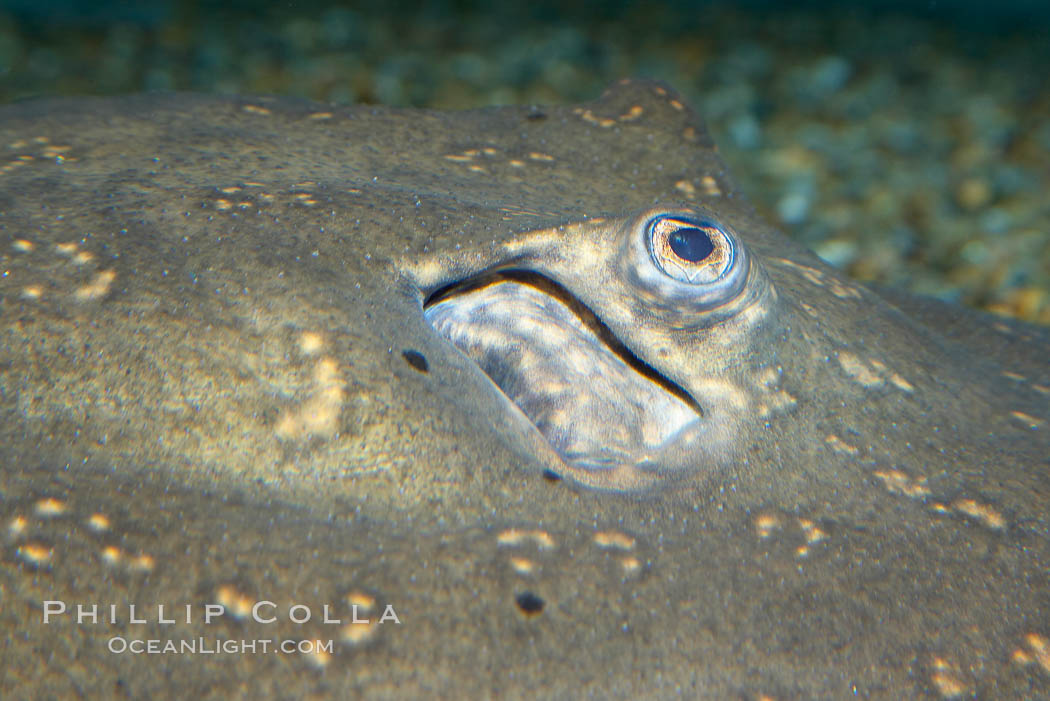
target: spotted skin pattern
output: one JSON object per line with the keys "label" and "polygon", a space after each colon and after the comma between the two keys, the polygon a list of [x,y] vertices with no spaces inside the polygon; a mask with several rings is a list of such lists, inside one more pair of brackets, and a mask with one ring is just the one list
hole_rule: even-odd
{"label": "spotted skin pattern", "polygon": [[[763,223],[739,193],[697,115],[664,85],[625,81],[585,106],[490,109],[457,113],[329,106],[281,99],[160,96],[30,102],[0,108],[0,692],[4,698],[347,698],[1044,698],[1050,695],[1050,340],[1047,330],[856,284]],[[598,341],[624,363],[614,387],[654,384],[653,401],[610,397],[597,381],[588,389],[617,427],[581,413],[587,441],[622,451],[659,449],[665,470],[616,472],[572,463],[514,396],[424,317],[442,292],[512,267],[557,286],[568,310],[585,309],[606,330]],[[646,266],[645,223],[663,215],[731,232],[749,265],[710,295],[681,285],[719,282],[723,260],[676,262],[673,230],[657,252],[685,281]],[[108,652],[112,637],[163,640],[266,639],[333,644],[304,654],[134,655]],[[593,355],[555,354],[557,325],[540,315],[533,331],[516,324],[522,359],[537,363],[548,382],[566,362],[593,373]],[[681,421],[699,427],[689,442],[669,440]],[[47,601],[68,603],[69,612],[43,623]],[[501,357],[518,380],[535,384],[537,375]],[[312,608],[312,620],[295,624],[288,615],[296,604]],[[276,614],[272,625],[252,618],[259,602]],[[208,624],[201,614],[211,604],[227,612]],[[99,623],[75,616],[97,604]],[[391,605],[401,622],[378,622]]]}

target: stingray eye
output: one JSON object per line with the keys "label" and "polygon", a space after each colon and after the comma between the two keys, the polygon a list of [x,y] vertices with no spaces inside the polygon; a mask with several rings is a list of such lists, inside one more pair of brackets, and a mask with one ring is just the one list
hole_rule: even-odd
{"label": "stingray eye", "polygon": [[735,250],[732,238],[716,223],[706,219],[693,219],[671,216],[660,216],[649,222],[649,248],[653,260],[664,273],[679,281],[695,285],[702,285],[717,282],[733,267]]}

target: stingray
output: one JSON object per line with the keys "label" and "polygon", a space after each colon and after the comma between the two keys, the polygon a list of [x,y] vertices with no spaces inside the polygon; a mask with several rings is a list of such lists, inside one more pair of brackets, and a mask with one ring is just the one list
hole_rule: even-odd
{"label": "stingray", "polygon": [[624,81],[590,104],[446,112],[324,105],[285,99],[167,95],[35,101],[0,107],[0,538],[0,688],[5,698],[112,697],[641,698],[1036,698],[1050,693],[1050,334],[1042,328],[854,282],[766,224],[738,191],[696,113],[662,84]]}

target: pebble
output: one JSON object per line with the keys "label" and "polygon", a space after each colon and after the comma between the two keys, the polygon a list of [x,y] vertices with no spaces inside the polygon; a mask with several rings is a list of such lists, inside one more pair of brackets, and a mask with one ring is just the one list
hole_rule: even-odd
{"label": "pebble", "polygon": [[967,211],[974,211],[987,205],[992,200],[992,189],[988,181],[980,177],[968,177],[956,187],[955,196],[956,201],[961,208]]}

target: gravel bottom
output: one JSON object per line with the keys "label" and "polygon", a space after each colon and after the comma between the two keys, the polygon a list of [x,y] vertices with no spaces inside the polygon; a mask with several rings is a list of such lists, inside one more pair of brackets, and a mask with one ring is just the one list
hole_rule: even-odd
{"label": "gravel bottom", "polygon": [[309,3],[292,8],[203,11],[204,4],[174,1],[160,9],[75,19],[0,13],[0,102],[48,94],[103,94],[172,89],[227,93],[280,93],[340,103],[361,102],[453,108],[493,104],[570,102],[594,98],[605,85],[622,76],[654,76],[669,82],[702,110],[744,190],[782,229],[858,279],[891,285],[1050,325],[1050,62],[1047,27],[989,31],[897,15],[885,16],[836,7],[813,11],[658,8],[608,10],[603,14],[556,15],[543,8],[458,13],[437,9],[382,15]]}

